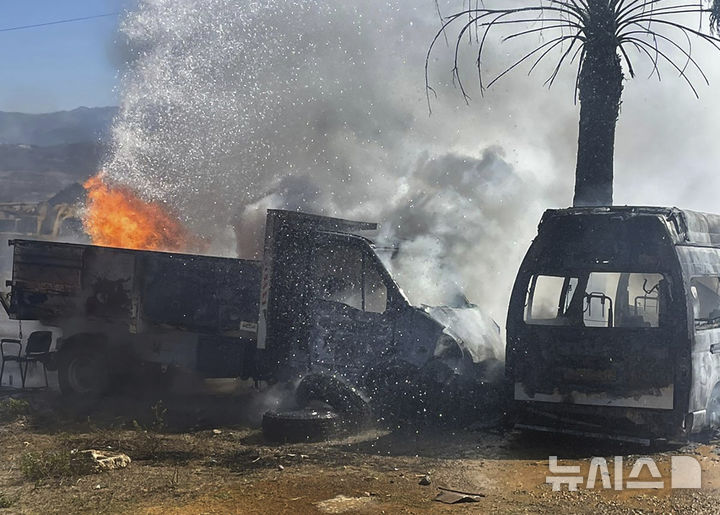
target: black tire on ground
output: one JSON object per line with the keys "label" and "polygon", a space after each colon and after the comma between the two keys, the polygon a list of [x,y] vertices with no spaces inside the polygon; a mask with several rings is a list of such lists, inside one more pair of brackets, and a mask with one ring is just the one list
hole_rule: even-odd
{"label": "black tire on ground", "polygon": [[288,443],[323,441],[341,435],[344,431],[344,426],[339,415],[330,410],[317,410],[308,408],[299,410],[276,412],[271,411],[264,414],[262,424],[263,435],[270,441]]}
{"label": "black tire on ground", "polygon": [[340,413],[347,419],[358,421],[368,418],[371,414],[370,406],[359,390],[348,385],[338,378],[333,376],[320,374],[308,374],[298,385],[295,395],[298,406],[304,408],[315,402],[323,403]]}
{"label": "black tire on ground", "polygon": [[74,345],[69,347],[61,349],[58,354],[58,379],[61,391],[64,395],[82,398],[98,398],[107,392],[111,384],[108,360],[103,348],[99,348],[89,345]]}

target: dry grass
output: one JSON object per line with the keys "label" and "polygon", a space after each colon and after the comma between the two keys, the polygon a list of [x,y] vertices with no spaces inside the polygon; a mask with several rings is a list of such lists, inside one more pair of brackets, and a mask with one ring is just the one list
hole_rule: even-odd
{"label": "dry grass", "polygon": [[30,403],[26,400],[22,399],[8,398],[6,399],[0,400],[0,421],[12,421],[17,419],[30,413]]}
{"label": "dry grass", "polygon": [[14,501],[12,500],[6,495],[0,492],[0,509],[4,509],[9,508],[13,505]]}
{"label": "dry grass", "polygon": [[78,471],[74,469],[71,451],[61,450],[52,450],[48,451],[30,452],[23,454],[20,460],[20,468],[25,479],[36,482],[46,479],[53,478],[69,478],[78,475]]}

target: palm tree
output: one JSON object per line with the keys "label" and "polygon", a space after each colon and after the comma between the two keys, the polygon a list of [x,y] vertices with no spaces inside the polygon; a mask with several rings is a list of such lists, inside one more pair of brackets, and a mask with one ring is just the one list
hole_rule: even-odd
{"label": "palm tree", "polygon": [[[576,97],[581,103],[574,200],[574,205],[611,205],[613,193],[613,165],[615,133],[623,87],[623,61],[630,77],[636,76],[631,55],[650,59],[652,74],[661,80],[660,63],[668,66],[682,78],[697,97],[697,91],[690,77],[692,69],[707,82],[707,77],[692,55],[692,41],[700,40],[720,51],[720,40],[714,33],[720,29],[720,0],[518,0],[515,7],[492,8],[477,0],[473,9],[469,0],[468,8],[445,18],[428,51],[425,68],[428,102],[433,91],[428,80],[429,59],[436,44],[451,29],[458,29],[454,44],[453,78],[465,99],[469,99],[459,72],[459,55],[462,41],[467,37],[473,42],[473,33],[478,47],[477,64],[481,92],[522,64],[531,63],[530,74],[548,55],[559,56],[545,84],[551,86],[563,66],[577,60]],[[513,30],[503,41],[540,34],[545,38],[486,85],[483,76],[483,53],[490,31],[507,25]],[[701,18],[698,27],[687,25],[688,16],[695,14]],[[709,15],[709,23],[703,25],[704,17]],[[497,0],[499,6],[509,0]]]}

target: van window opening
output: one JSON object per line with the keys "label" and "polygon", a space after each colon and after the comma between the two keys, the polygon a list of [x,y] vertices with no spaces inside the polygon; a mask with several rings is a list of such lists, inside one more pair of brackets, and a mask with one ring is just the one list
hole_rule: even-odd
{"label": "van window opening", "polygon": [[660,326],[663,313],[670,299],[668,282],[661,273],[615,272],[603,272],[587,271],[568,276],[546,275],[535,275],[531,277],[526,299],[525,322],[531,325],[544,325],[590,327],[654,328]]}
{"label": "van window opening", "polygon": [[696,329],[700,330],[720,327],[720,277],[714,276],[692,277],[690,287],[692,299],[695,325]]}

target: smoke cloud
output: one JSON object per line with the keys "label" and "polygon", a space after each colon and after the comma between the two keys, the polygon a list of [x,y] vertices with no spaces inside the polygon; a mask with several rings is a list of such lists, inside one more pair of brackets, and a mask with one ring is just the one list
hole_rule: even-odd
{"label": "smoke cloud", "polygon": [[[380,221],[382,241],[400,241],[400,252],[391,267],[411,299],[429,304],[458,303],[463,294],[502,323],[514,275],[545,207],[565,207],[571,201],[577,132],[577,106],[573,105],[573,70],[563,73],[552,90],[543,89],[539,78],[525,78],[522,71],[499,83],[482,98],[476,88],[473,45],[462,51],[463,71],[473,100],[467,106],[450,78],[452,45],[440,44],[430,63],[430,77],[436,93],[429,116],[424,81],[425,51],[440,25],[434,1],[376,0],[353,3],[324,0],[294,0],[238,3],[232,0],[141,0],[120,26],[129,48],[138,49],[123,79],[120,111],[113,130],[113,153],[104,168],[109,176],[171,206],[194,231],[211,239],[213,253],[255,255],[265,208],[299,209],[333,216]],[[674,86],[657,95],[659,88],[646,82],[627,86],[618,139],[618,199],[622,202],[675,202],[667,186],[678,180],[672,169],[682,158],[662,161],[669,148],[656,144],[668,135],[658,105],[674,97]],[[719,152],[710,142],[711,123],[698,122],[695,141],[685,150],[698,155]],[[512,46],[493,44],[485,57],[489,70],[502,71]],[[446,14],[463,8],[460,0],[440,1],[440,9]],[[690,93],[677,102],[694,102]],[[700,175],[701,159],[693,159]]]}

